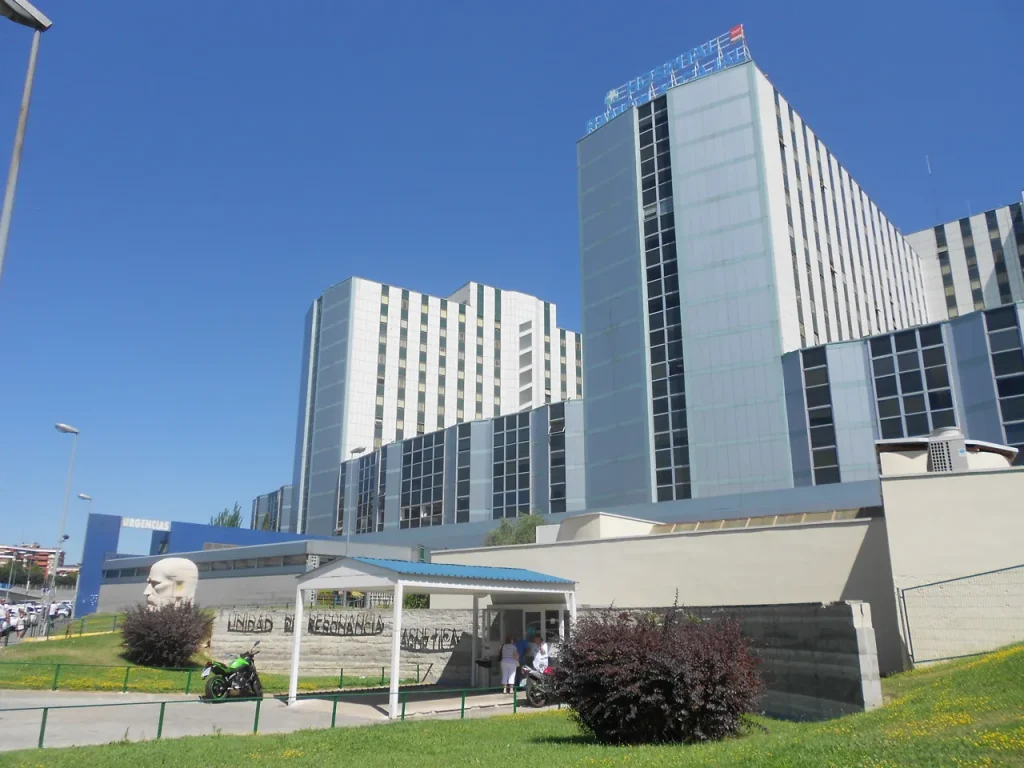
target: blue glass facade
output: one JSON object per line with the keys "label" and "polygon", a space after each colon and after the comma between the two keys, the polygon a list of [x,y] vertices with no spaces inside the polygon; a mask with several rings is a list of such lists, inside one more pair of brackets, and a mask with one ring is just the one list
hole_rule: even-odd
{"label": "blue glass facade", "polygon": [[327,290],[315,303],[307,317],[308,341],[302,374],[304,390],[300,394],[299,424],[293,485],[295,494],[293,505],[295,525],[288,530],[303,531],[313,536],[330,536],[336,531],[339,501],[338,469],[343,458],[345,401],[349,384],[349,328],[352,321],[352,280],[347,280]]}
{"label": "blue glass facade", "polygon": [[957,426],[967,438],[1017,447],[1024,458],[1024,347],[1021,330],[1021,304],[962,315],[946,322],[918,327],[857,341],[838,343],[790,353],[782,358],[786,381],[791,456],[794,469],[794,485],[816,485],[878,478],[874,441],[923,436],[939,428]]}

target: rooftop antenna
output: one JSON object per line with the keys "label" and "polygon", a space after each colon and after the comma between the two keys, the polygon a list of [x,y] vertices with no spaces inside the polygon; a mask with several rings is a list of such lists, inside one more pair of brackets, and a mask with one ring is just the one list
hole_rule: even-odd
{"label": "rooftop antenna", "polygon": [[939,208],[929,156],[926,154],[925,158],[928,177],[929,186],[933,204],[936,224],[943,223],[939,212]]}

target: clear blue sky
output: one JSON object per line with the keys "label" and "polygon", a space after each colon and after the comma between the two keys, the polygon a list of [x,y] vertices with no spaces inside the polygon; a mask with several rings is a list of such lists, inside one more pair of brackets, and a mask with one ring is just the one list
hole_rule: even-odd
{"label": "clear blue sky", "polygon": [[[97,512],[199,522],[238,500],[247,517],[252,496],[291,481],[303,317],[311,301],[327,286],[354,274],[442,295],[470,279],[532,293],[557,303],[562,326],[580,327],[575,145],[607,90],[742,21],[755,60],[895,223],[908,233],[937,221],[923,161],[930,154],[942,220],[1011,203],[1024,185],[1024,106],[1020,80],[1024,5],[1017,0],[967,2],[749,3],[611,2],[341,2],[318,0],[225,2],[193,3],[35,0],[56,22],[43,40],[14,223],[0,294],[0,540],[56,541],[70,441],[51,426],[63,420],[82,429],[73,491],[93,494]],[[6,21],[0,25],[0,168],[5,176],[31,33]],[[86,505],[74,500],[69,518],[69,559],[80,556]]]}

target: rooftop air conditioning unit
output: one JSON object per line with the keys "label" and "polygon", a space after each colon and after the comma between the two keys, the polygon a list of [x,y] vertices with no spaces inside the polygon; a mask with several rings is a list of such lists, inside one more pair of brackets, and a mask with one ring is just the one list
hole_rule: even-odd
{"label": "rooftop air conditioning unit", "polygon": [[963,433],[955,427],[937,429],[928,438],[928,471],[937,473],[964,472],[968,470],[966,445]]}

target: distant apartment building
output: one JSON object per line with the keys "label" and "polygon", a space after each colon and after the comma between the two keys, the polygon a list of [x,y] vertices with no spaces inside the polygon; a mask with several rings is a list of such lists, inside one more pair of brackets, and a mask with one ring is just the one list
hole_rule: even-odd
{"label": "distant apartment building", "polygon": [[582,351],[578,334],[557,327],[556,306],[530,295],[469,282],[445,299],[360,278],[351,278],[328,289],[314,303],[307,314],[293,480],[295,531],[332,533],[339,515],[338,471],[343,462],[396,441],[423,436],[454,425],[537,408],[542,405],[582,397]]}
{"label": "distant apartment building", "polygon": [[931,320],[944,320],[982,309],[989,309],[1024,300],[1024,213],[1021,201],[1013,204],[942,224],[910,234],[906,238],[922,259],[926,296]]}
{"label": "distant apartment building", "polygon": [[[13,558],[20,565],[27,568],[39,568],[48,573],[53,565],[54,556],[57,550],[50,548],[44,548],[35,543],[30,545],[0,545],[0,582],[6,581],[8,573],[5,569],[10,569]],[[57,564],[58,568],[64,565],[65,552],[61,550],[59,560]]]}
{"label": "distant apartment building", "polygon": [[292,513],[292,485],[286,485],[267,494],[260,495],[253,500],[250,523],[250,528],[254,530],[260,530],[294,532]]}

